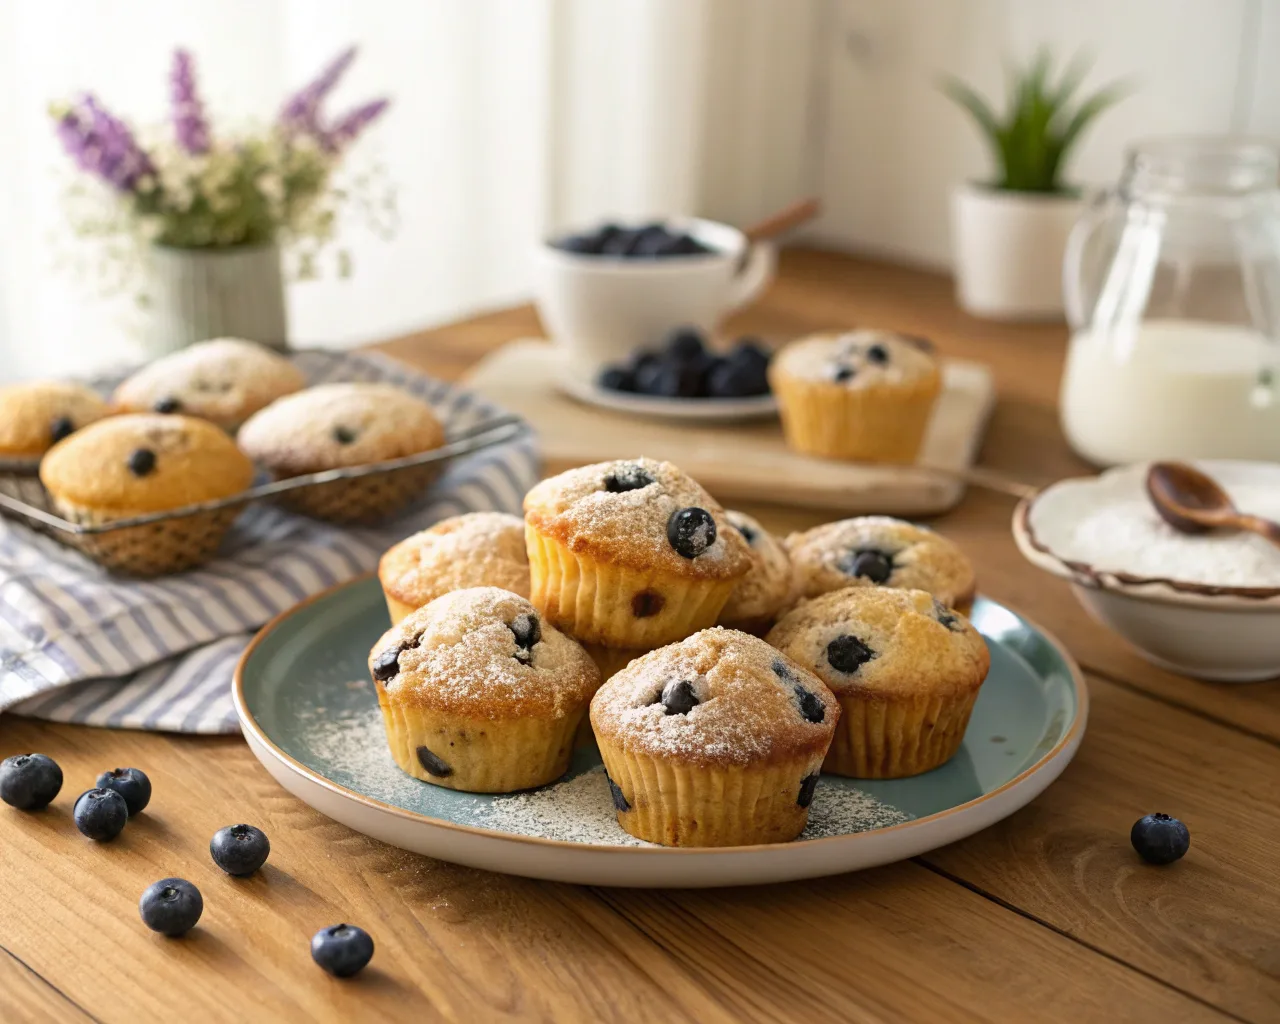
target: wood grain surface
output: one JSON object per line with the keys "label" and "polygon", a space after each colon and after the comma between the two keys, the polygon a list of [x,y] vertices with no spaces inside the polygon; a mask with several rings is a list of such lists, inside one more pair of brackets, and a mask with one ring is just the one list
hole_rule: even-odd
{"label": "wood grain surface", "polygon": [[[815,882],[706,892],[598,890],[492,875],[396,851],[321,817],[277,787],[241,741],[95,730],[0,717],[0,754],[39,749],[58,759],[67,775],[63,794],[50,810],[29,816],[0,807],[0,949],[0,1021],[491,1021],[1121,1021],[1280,1020],[1280,817],[1280,685],[1218,686],[1185,680],[1145,664],[1082,612],[1066,586],[1022,562],[1009,535],[1011,498],[972,489],[960,506],[935,524],[975,557],[985,593],[1017,607],[1056,633],[1088,670],[1093,715],[1080,753],[1058,782],[1020,813],[979,835],[907,863]],[[1089,470],[1066,449],[1053,411],[1066,336],[1063,328],[987,325],[957,312],[943,278],[811,251],[784,253],[781,278],[763,301],[728,327],[778,340],[824,326],[883,325],[934,336],[946,354],[990,363],[1000,395],[980,464],[1036,484]],[[521,307],[391,342],[384,349],[443,377],[457,378],[484,353],[539,328],[531,310]],[[69,820],[70,802],[103,767],[141,766],[156,784],[152,806],[113,844],[96,845],[80,837]],[[135,903],[146,884],[171,873],[199,884],[207,902],[201,926],[185,940],[165,940],[140,926]],[[310,962],[306,943],[314,930],[344,919],[366,927],[378,943],[372,969],[349,983],[328,978]],[[272,859],[260,877],[236,881],[217,872],[206,851],[213,830],[238,820],[260,824],[273,838]],[[1132,820],[1157,809],[1183,817],[1193,833],[1191,854],[1166,870],[1141,865],[1127,842]],[[752,505],[747,509],[780,532],[814,525],[820,513]]]}

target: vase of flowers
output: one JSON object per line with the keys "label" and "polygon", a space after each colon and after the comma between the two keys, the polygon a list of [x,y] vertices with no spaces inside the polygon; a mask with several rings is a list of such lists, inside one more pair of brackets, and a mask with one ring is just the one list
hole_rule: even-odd
{"label": "vase of flowers", "polygon": [[945,80],[942,90],[971,114],[996,157],[997,176],[990,181],[962,183],[952,193],[952,243],[958,302],[969,313],[997,319],[1057,319],[1063,315],[1062,268],[1067,238],[1081,211],[1080,190],[1062,180],[1066,159],[1087,125],[1122,96],[1123,86],[1114,84],[1077,103],[1073,98],[1089,67],[1079,56],[1071,62],[1057,82],[1051,82],[1051,58],[1042,50],[1029,65],[1011,75],[1009,108],[1001,116],[967,84],[955,79]]}
{"label": "vase of flowers", "polygon": [[[78,236],[97,242],[108,256],[123,257],[127,272],[142,271],[139,299],[149,313],[144,334],[149,355],[158,355],[210,337],[234,336],[282,348],[287,344],[285,276],[315,277],[322,253],[335,241],[337,216],[344,202],[354,200],[378,227],[388,227],[394,200],[371,175],[341,181],[340,174],[353,143],[387,108],[387,99],[376,99],[331,119],[322,112],[325,100],[355,57],[354,47],[339,55],[317,78],[287,100],[274,123],[263,129],[215,134],[198,93],[192,56],[184,50],[175,51],[170,84],[171,122],[140,136],[89,93],[52,109],[58,136],[81,172],[69,191],[71,224]],[[349,273],[349,259],[338,251],[339,273]]]}

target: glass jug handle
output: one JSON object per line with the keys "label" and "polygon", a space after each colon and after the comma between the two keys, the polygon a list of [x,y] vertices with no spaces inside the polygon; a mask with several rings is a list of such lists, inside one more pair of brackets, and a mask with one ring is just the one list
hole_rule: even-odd
{"label": "glass jug handle", "polygon": [[1086,247],[1106,218],[1110,206],[1118,194],[1112,190],[1102,190],[1094,193],[1070,232],[1064,252],[1063,263],[1063,300],[1068,323],[1074,330],[1086,326],[1091,318],[1096,295],[1086,298],[1083,280],[1085,271],[1084,263]]}

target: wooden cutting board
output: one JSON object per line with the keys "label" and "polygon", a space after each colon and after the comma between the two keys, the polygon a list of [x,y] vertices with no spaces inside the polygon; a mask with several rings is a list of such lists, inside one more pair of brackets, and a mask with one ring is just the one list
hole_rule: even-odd
{"label": "wooden cutting board", "polygon": [[991,372],[980,363],[944,360],[944,389],[937,403],[919,463],[911,467],[838,462],[798,454],[787,448],[777,419],[722,425],[682,422],[617,413],[579,402],[561,392],[556,382],[563,376],[562,352],[540,339],[512,341],[482,361],[468,375],[467,384],[482,396],[527,419],[537,431],[547,469],[553,473],[577,465],[641,455],[676,463],[723,502],[759,501],[835,510],[853,514],[927,515],[947,511],[963,497],[964,483],[945,472],[932,472],[924,466],[961,473],[973,464],[995,398]]}

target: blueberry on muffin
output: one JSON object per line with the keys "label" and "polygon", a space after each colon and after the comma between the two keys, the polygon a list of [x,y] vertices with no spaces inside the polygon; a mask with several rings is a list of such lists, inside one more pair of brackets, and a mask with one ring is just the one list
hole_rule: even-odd
{"label": "blueberry on muffin", "polygon": [[747,542],[753,564],[748,573],[737,585],[720,615],[719,624],[762,636],[772,626],[778,614],[792,604],[794,589],[791,560],[782,544],[756,520],[740,512],[729,510],[726,515],[730,523]]}

